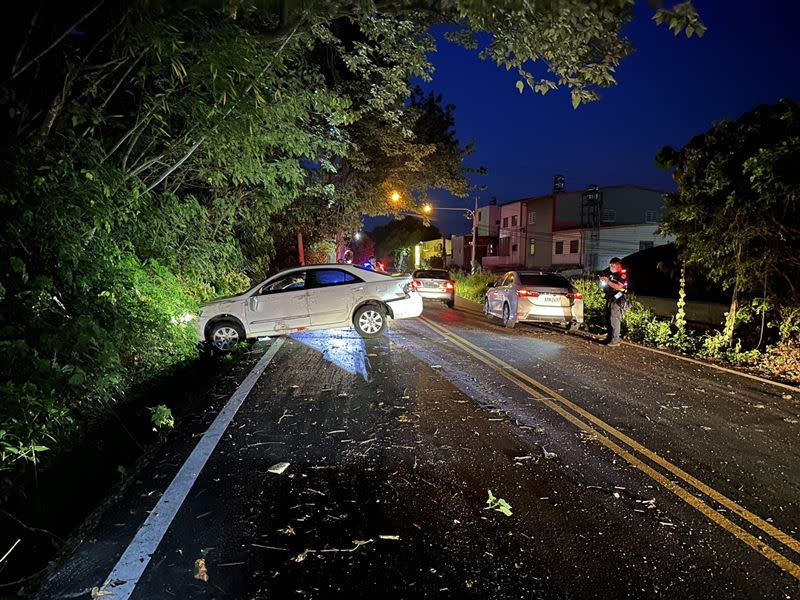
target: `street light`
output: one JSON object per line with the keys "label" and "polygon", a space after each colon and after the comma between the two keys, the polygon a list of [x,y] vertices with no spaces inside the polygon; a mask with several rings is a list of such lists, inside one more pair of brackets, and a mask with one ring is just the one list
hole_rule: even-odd
{"label": "street light", "polygon": [[398,191],[393,191],[390,196],[391,201],[393,202],[397,202],[401,199],[401,195]]}
{"label": "street light", "polygon": [[356,232],[354,235],[354,239],[357,241],[360,240],[361,236],[361,234],[360,232]]}
{"label": "street light", "polygon": [[477,272],[476,250],[477,240],[477,223],[478,199],[476,195],[475,199],[474,210],[472,209],[451,207],[434,207],[429,204],[423,205],[423,211],[429,214],[432,210],[453,211],[463,212],[468,218],[472,220],[472,237],[471,260],[471,270],[473,273]]}

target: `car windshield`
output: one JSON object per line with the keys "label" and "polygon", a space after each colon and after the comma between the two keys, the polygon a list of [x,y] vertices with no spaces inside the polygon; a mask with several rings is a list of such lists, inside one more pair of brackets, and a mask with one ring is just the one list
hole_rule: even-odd
{"label": "car windshield", "polygon": [[572,288],[569,282],[564,276],[549,274],[537,274],[521,273],[519,276],[522,285],[526,286],[548,288]]}
{"label": "car windshield", "polygon": [[419,270],[413,273],[413,277],[420,279],[444,279],[448,280],[451,279],[450,275],[447,271],[443,270]]}

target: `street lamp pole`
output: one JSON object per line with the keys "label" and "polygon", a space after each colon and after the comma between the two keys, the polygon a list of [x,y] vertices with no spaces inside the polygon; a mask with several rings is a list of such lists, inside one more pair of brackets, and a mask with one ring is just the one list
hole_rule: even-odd
{"label": "street lamp pole", "polygon": [[477,221],[478,203],[478,199],[475,195],[475,204],[474,209],[472,213],[472,237],[471,260],[471,272],[476,273],[478,269],[477,268],[476,254],[477,236]]}

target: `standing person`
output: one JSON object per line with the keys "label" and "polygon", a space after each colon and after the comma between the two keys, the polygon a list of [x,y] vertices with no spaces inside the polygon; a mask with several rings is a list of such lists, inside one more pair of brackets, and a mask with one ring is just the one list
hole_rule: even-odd
{"label": "standing person", "polygon": [[370,270],[377,270],[377,262],[375,256],[370,256],[367,262],[364,263],[363,268]]}
{"label": "standing person", "polygon": [[609,276],[600,277],[601,284],[604,284],[604,288],[606,300],[605,309],[605,316],[607,331],[605,343],[611,347],[621,345],[621,319],[628,306],[626,295],[628,284],[627,271],[623,268],[620,257],[613,257],[609,263]]}

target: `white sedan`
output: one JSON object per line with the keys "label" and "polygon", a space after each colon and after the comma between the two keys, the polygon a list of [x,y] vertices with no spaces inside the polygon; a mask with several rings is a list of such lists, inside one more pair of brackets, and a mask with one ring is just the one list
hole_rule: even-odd
{"label": "white sedan", "polygon": [[280,272],[240,295],[213,301],[202,306],[198,323],[198,334],[201,340],[207,342],[217,351],[226,352],[232,349],[237,343],[246,339],[305,331],[353,326],[363,337],[376,337],[384,332],[388,318],[399,319],[419,316],[423,309],[422,299],[412,286],[412,278],[408,276],[396,277],[350,265],[335,264],[298,267]]}
{"label": "white sedan", "polygon": [[490,287],[486,295],[484,311],[487,318],[499,317],[504,327],[513,328],[518,322],[539,323],[554,323],[563,325],[569,331],[577,330],[584,319],[584,305],[581,293],[562,275],[538,272],[511,271],[507,273],[499,283]]}

